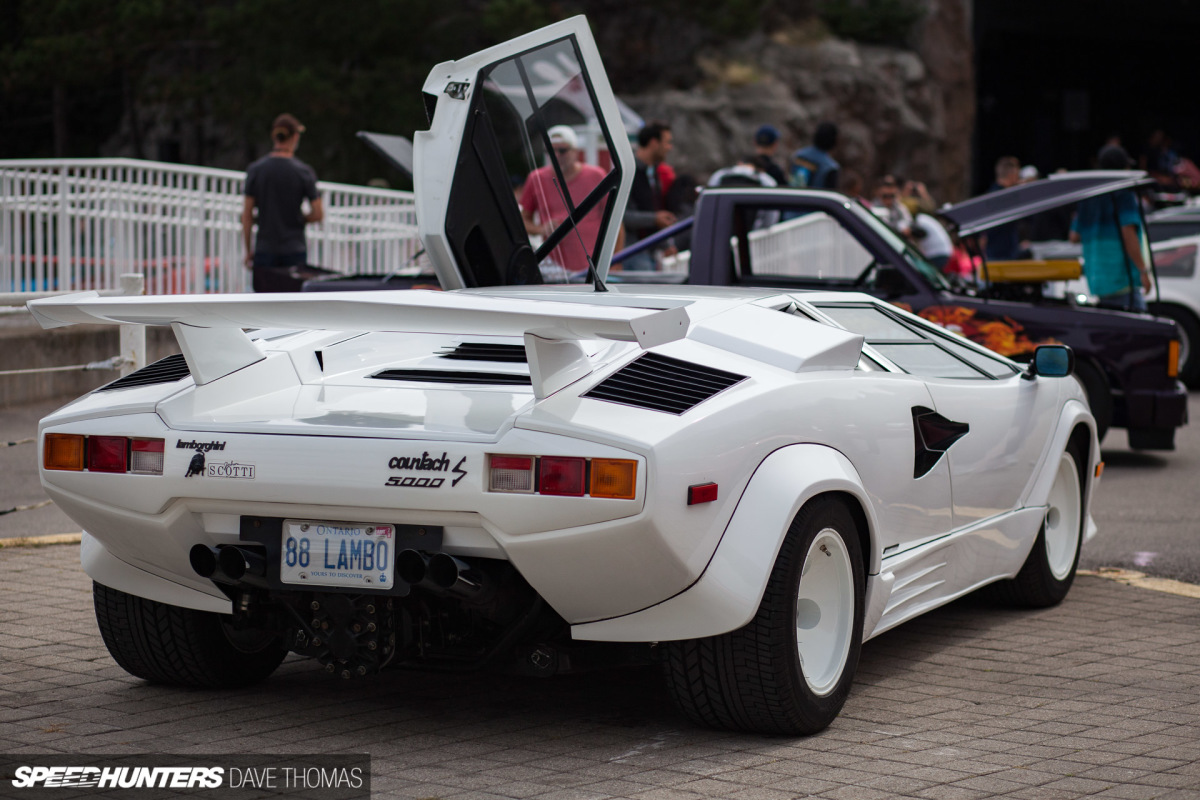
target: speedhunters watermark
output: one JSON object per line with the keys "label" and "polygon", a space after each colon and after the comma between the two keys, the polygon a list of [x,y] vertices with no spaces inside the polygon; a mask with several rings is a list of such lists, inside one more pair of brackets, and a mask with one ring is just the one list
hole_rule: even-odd
{"label": "speedhunters watermark", "polygon": [[256,798],[278,797],[299,800],[357,800],[370,798],[370,755],[155,755],[130,756],[61,756],[0,756],[0,798],[134,798],[138,800],[173,797]]}

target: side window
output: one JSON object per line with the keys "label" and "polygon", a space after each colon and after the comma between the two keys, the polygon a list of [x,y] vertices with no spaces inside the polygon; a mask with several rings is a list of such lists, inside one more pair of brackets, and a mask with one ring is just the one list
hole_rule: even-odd
{"label": "side window", "polygon": [[790,208],[786,211],[767,207],[746,205],[736,209],[734,237],[731,243],[735,265],[740,276],[762,278],[791,278],[806,282],[818,282],[849,286],[862,278],[873,262],[871,254],[833,217],[823,211]]}
{"label": "side window", "polygon": [[1155,249],[1154,258],[1157,275],[1161,277],[1170,277],[1191,278],[1195,273],[1198,245],[1191,243],[1177,246]]}
{"label": "side window", "polygon": [[941,332],[895,316],[879,306],[863,304],[822,304],[816,306],[847,330],[861,334],[874,350],[908,373],[925,377],[1000,379],[1011,377],[1019,371],[1004,359],[994,356]]}

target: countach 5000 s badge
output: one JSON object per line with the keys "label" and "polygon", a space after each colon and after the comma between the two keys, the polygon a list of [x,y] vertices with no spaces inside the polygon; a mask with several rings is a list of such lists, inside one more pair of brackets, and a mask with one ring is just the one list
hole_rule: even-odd
{"label": "countach 5000 s badge", "polygon": [[[452,487],[457,485],[468,472],[462,468],[466,460],[464,455],[451,469],[451,459],[445,451],[438,457],[431,457],[427,451],[418,457],[397,456],[391,458],[387,464],[390,469],[402,471],[435,472],[451,472],[456,476],[451,483]],[[415,475],[389,477],[385,485],[390,487],[439,488],[445,484],[446,477],[431,477]]]}

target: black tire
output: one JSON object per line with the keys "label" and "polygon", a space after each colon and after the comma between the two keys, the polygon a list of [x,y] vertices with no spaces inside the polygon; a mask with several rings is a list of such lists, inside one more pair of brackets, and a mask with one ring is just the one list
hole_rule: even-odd
{"label": "black tire", "polygon": [[994,594],[999,600],[1013,606],[1029,608],[1043,608],[1057,605],[1066,597],[1076,574],[1086,519],[1083,509],[1086,461],[1075,447],[1069,447],[1061,456],[1057,474],[1046,517],[1022,569],[1014,578],[994,583]]}
{"label": "black tire", "polygon": [[[837,717],[849,693],[858,662],[862,636],[865,577],[858,527],[845,503],[833,497],[820,497],[807,504],[796,516],[784,540],[755,617],[741,629],[714,637],[663,643],[666,682],[679,708],[693,721],[710,727],[770,734],[805,735],[823,730]],[[823,579],[837,589],[823,596],[847,598],[853,608],[832,602],[826,607],[800,597],[801,578],[812,575],[819,586]],[[800,647],[829,640],[814,623],[827,617],[835,646],[810,652],[810,670],[803,670]],[[826,555],[833,558],[829,569],[817,574],[811,570],[824,565]],[[815,633],[807,642],[799,635],[801,624]],[[798,607],[818,613],[801,614]]]}
{"label": "black tire", "polygon": [[1179,379],[1190,388],[1200,387],[1200,354],[1196,350],[1200,345],[1200,322],[1190,310],[1180,306],[1168,304],[1152,304],[1150,308],[1151,313],[1172,319],[1177,325],[1180,340],[1178,374]]}
{"label": "black tire", "polygon": [[94,582],[93,597],[98,625],[106,647],[118,665],[134,676],[154,683],[201,688],[232,688],[246,686],[265,679],[277,668],[287,653],[278,636],[236,634],[227,628],[223,616],[213,613],[183,608],[135,596]]}
{"label": "black tire", "polygon": [[1103,372],[1091,362],[1080,360],[1075,365],[1074,374],[1083,386],[1092,414],[1095,419],[1098,440],[1102,442],[1111,425],[1113,413],[1113,400],[1111,387]]}

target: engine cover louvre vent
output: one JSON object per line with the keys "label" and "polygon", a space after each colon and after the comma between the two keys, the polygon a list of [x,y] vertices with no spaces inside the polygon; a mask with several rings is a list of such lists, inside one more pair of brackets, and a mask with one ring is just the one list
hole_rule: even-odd
{"label": "engine cover louvre vent", "polygon": [[387,369],[372,375],[372,378],[384,380],[439,383],[489,385],[531,385],[531,378],[525,374],[427,369]]}
{"label": "engine cover louvre vent", "polygon": [[646,353],[608,377],[583,395],[585,397],[676,414],[681,414],[728,388],[744,380],[744,376],[653,353]]}
{"label": "engine cover louvre vent", "polygon": [[523,345],[470,342],[462,342],[452,349],[448,348],[437,351],[437,355],[443,358],[459,360],[484,361],[508,363],[527,363],[526,351]]}
{"label": "engine cover louvre vent", "polygon": [[97,389],[96,391],[106,391],[148,385],[174,382],[182,379],[190,375],[190,370],[182,353],[163,358]]}

